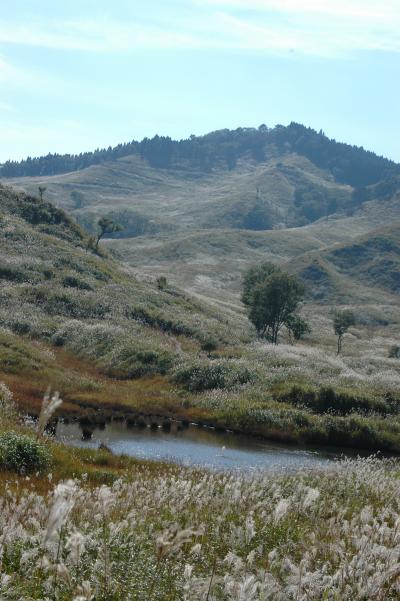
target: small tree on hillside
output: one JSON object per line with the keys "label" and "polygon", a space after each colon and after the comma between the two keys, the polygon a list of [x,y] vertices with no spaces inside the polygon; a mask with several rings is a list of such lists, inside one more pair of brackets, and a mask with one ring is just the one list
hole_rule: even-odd
{"label": "small tree on hillside", "polygon": [[334,315],[333,324],[335,334],[337,337],[337,354],[340,354],[342,347],[342,343],[343,337],[350,327],[355,325],[356,321],[353,312],[349,310],[342,310],[344,311],[339,311]]}
{"label": "small tree on hillside", "polygon": [[96,238],[95,245],[95,249],[97,253],[99,243],[102,237],[106,234],[117,232],[123,230],[122,226],[116,223],[110,218],[104,216],[98,220],[97,226],[101,229]]}
{"label": "small tree on hillside", "polygon": [[71,198],[74,203],[74,207],[75,209],[79,209],[83,207],[84,203],[84,196],[81,192],[74,190],[71,193]]}
{"label": "small tree on hillside", "polygon": [[45,192],[47,188],[44,186],[39,186],[38,189],[41,201],[43,201],[43,197],[44,193]]}
{"label": "small tree on hillside", "polygon": [[[249,317],[260,336],[265,337],[272,343],[277,344],[279,332],[283,326],[287,326],[290,332],[290,326],[294,327],[294,313],[304,296],[304,286],[293,276],[270,264],[264,264],[248,271],[244,279],[244,288],[242,299],[249,309]],[[305,320],[301,320],[303,331],[306,324]]]}
{"label": "small tree on hillside", "polygon": [[164,290],[167,286],[167,278],[164,276],[159,276],[156,281],[158,289],[160,290]]}

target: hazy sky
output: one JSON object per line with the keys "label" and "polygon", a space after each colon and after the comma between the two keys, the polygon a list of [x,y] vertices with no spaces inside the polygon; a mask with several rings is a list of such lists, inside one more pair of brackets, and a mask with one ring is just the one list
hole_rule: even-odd
{"label": "hazy sky", "polygon": [[400,0],[13,0],[7,3],[2,0],[0,23],[0,161],[55,152],[78,152],[160,133],[181,137],[227,127],[285,124],[295,121],[323,130],[332,138],[361,145],[400,162]]}

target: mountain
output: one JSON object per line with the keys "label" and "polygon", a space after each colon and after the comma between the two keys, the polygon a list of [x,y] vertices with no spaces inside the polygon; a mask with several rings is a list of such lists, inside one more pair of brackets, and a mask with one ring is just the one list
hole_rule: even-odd
{"label": "mountain", "polygon": [[219,130],[200,137],[192,136],[188,139],[173,140],[169,137],[156,135],[151,139],[145,138],[140,142],[135,141],[76,155],[65,155],[51,154],[36,158],[29,157],[22,162],[8,161],[0,168],[0,176],[7,177],[36,176],[53,175],[83,169],[90,166],[132,155],[136,155],[147,161],[152,167],[161,168],[185,167],[202,171],[212,171],[215,167],[223,165],[232,170],[240,159],[249,156],[257,162],[263,162],[272,155],[293,152],[307,158],[320,168],[329,170],[334,176],[336,181],[356,186],[364,186],[373,184],[393,174],[399,174],[399,168],[395,163],[358,147],[336,142],[326,137],[322,131],[318,133],[314,130],[293,122],[287,127],[280,125],[270,128],[263,124],[258,128],[239,128],[235,130]]}
{"label": "mountain", "polygon": [[[391,352],[398,339],[398,279],[399,227],[376,228],[376,222],[384,215],[393,221],[399,206],[396,194],[389,199],[366,200],[354,214],[340,213],[304,226],[259,231],[250,229],[193,227],[194,217],[207,219],[206,198],[191,201],[187,189],[187,223],[156,234],[102,241],[96,252],[91,236],[67,213],[47,200],[0,186],[0,380],[12,390],[19,405],[31,413],[37,413],[45,389],[50,385],[63,396],[63,416],[77,415],[90,428],[113,417],[156,427],[172,416],[280,441],[341,445],[382,451],[399,450],[399,416],[400,366]],[[299,309],[312,331],[294,345],[284,329],[277,346],[258,340],[239,299],[243,270],[251,263],[273,260],[305,280],[307,299]],[[332,311],[339,303],[352,304],[358,324],[346,336],[343,355],[336,357],[336,340],[332,325]],[[231,176],[248,182],[255,165],[243,160],[219,185],[228,190]],[[177,176],[145,166],[163,187],[178,181]],[[74,173],[87,183],[90,170],[100,170],[105,182],[112,166],[104,165]],[[170,197],[168,219],[179,209],[185,217],[185,204]],[[152,209],[162,202],[153,186]],[[142,169],[140,184],[143,190],[148,186]],[[136,158],[121,159],[121,163],[138,164]],[[291,154],[284,161],[294,163],[300,159]],[[54,190],[64,188],[53,178]],[[218,180],[213,178],[214,194],[218,189]],[[127,170],[132,180],[140,174]],[[72,174],[57,177],[63,183]],[[271,167],[265,164],[258,167],[265,171]]]}
{"label": "mountain", "polygon": [[[378,229],[400,221],[400,166],[363,149],[330,140],[322,133],[292,122],[288,127],[224,130],[180,141],[158,137],[72,157],[49,156],[16,163],[6,163],[2,168],[2,175],[22,175],[6,181],[34,195],[39,185],[46,187],[45,198],[68,211],[87,232],[95,233],[100,215],[106,215],[124,226],[122,231],[109,235],[106,244],[142,274],[154,277],[165,273],[171,282],[186,289],[191,293],[239,312],[240,273],[250,264],[264,260],[272,260],[296,270],[295,261],[305,269],[307,261],[320,257],[321,281],[325,278],[331,284],[319,287],[313,298],[327,302],[351,300],[345,274],[337,267],[329,250],[335,244],[351,244],[358,236],[366,236]],[[379,284],[378,269],[364,269],[364,286]],[[315,266],[303,274],[315,286]],[[362,290],[354,288],[354,300],[367,298]],[[397,294],[393,287],[384,289],[383,294]]]}

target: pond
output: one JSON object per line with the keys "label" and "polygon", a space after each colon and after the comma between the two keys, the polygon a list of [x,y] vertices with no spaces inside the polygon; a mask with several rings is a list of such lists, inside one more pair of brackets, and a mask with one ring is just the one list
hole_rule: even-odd
{"label": "pond", "polygon": [[265,441],[256,438],[228,432],[218,432],[211,428],[206,428],[190,425],[186,428],[174,427],[168,432],[159,427],[158,429],[130,427],[124,422],[111,422],[91,431],[89,440],[85,440],[84,431],[78,422],[66,423],[61,422],[57,425],[56,438],[70,445],[95,448],[103,443],[116,454],[123,454],[142,459],[174,462],[187,466],[197,466],[211,469],[234,470],[247,470],[290,471],[317,466],[327,466],[341,455],[339,451],[298,447]]}

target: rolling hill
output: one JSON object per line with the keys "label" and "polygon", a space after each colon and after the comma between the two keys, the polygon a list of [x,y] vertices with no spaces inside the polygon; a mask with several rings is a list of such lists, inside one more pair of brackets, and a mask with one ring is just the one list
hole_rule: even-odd
{"label": "rolling hill", "polygon": [[[396,222],[398,198],[365,200],[352,214],[337,213],[303,226],[261,230],[209,227],[207,209],[213,204],[199,192],[206,178],[212,178],[214,195],[222,184],[227,197],[231,180],[250,182],[250,171],[267,171],[271,166],[238,161],[236,168],[201,176],[194,202],[180,179],[185,200],[156,195],[167,178],[175,189],[178,176],[141,163],[130,179],[152,170],[153,200],[148,195],[149,211],[166,202],[165,220],[172,220],[173,211],[184,216],[187,204],[187,225],[179,217],[175,228],[153,234],[102,241],[97,253],[90,236],[68,213],[46,200],[1,185],[0,194],[0,376],[23,408],[34,414],[49,383],[62,394],[64,414],[84,416],[92,424],[110,417],[164,420],[172,416],[283,441],[345,445],[378,450],[399,449],[398,401],[400,381],[398,360],[390,355],[398,336],[398,283],[399,227],[376,228],[381,216]],[[287,332],[282,331],[278,347],[257,339],[239,300],[242,271],[251,263],[272,259],[306,280],[308,300],[299,308],[312,327],[305,340],[293,346]],[[336,341],[332,326],[332,308],[339,303],[352,304],[359,321],[347,336],[342,357],[336,357]],[[64,179],[73,178],[86,182],[92,169],[100,170],[106,183],[111,165],[103,165],[66,175],[54,176],[43,182],[60,190],[60,206]],[[333,417],[323,387],[334,385],[334,398],[348,407],[344,413]],[[298,406],[300,396],[324,399],[322,409]],[[293,165],[305,160],[290,154],[284,161]],[[106,192],[96,211],[108,209]],[[136,157],[121,159],[121,163],[138,164]],[[126,188],[118,199],[128,203]],[[28,180],[26,185],[34,187],[38,181]],[[168,281],[156,280],[166,272]],[[203,218],[203,228],[194,224]],[[141,180],[142,191],[149,184]]]}
{"label": "rolling hill", "polygon": [[[356,238],[375,236],[375,230],[400,222],[400,166],[363,149],[329,140],[324,134],[293,123],[286,127],[224,130],[178,142],[158,137],[72,157],[52,155],[19,163],[6,163],[0,172],[14,186],[35,195],[39,185],[46,187],[45,197],[56,205],[64,208],[89,232],[95,232],[98,218],[104,214],[123,225],[123,231],[109,236],[106,244],[144,276],[167,275],[170,282],[228,309],[241,312],[238,297],[241,273],[248,265],[264,260],[271,260],[297,270],[319,290],[312,292],[313,299],[325,302],[365,302],[373,296],[368,290],[372,286],[382,302],[389,302],[398,291],[396,287],[396,264],[388,257],[386,265],[393,272],[392,285],[378,288],[382,282],[379,265],[363,265],[362,279],[340,267],[334,245],[347,245],[353,249],[352,262],[356,261]],[[349,277],[358,281],[357,286],[348,287]]]}

